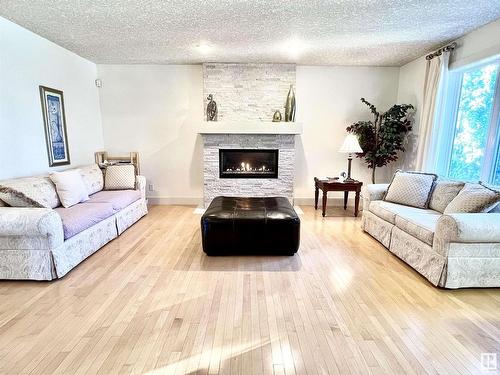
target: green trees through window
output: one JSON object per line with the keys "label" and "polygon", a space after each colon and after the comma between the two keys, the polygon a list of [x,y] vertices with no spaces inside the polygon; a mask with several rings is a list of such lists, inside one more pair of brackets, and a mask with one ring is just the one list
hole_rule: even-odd
{"label": "green trees through window", "polygon": [[[463,73],[454,136],[448,173],[449,178],[470,181],[477,181],[481,179],[491,131],[490,127],[499,125],[491,122],[495,100],[495,90],[499,68],[499,64],[489,64]],[[492,165],[494,171],[491,183],[500,184],[500,152],[496,152],[496,162]],[[498,149],[498,141],[489,146]]]}

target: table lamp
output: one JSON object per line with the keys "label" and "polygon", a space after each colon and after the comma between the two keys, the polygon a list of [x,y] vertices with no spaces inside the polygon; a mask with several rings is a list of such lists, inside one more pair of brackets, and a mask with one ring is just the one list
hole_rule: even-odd
{"label": "table lamp", "polygon": [[348,182],[356,181],[351,178],[351,171],[352,153],[362,153],[363,151],[359,144],[357,137],[353,134],[348,134],[344,140],[339,152],[348,153],[348,171],[347,178],[343,181]]}

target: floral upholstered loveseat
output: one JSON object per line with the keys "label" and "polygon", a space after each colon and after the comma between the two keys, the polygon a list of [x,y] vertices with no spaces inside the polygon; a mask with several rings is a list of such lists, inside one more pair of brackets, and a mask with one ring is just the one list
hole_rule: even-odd
{"label": "floral upholstered loveseat", "polygon": [[[480,184],[466,184],[458,182],[436,180],[433,185],[425,208],[419,208],[387,201],[386,197],[389,184],[376,184],[365,187],[363,194],[363,211],[362,228],[381,243],[393,253],[412,267],[436,286],[447,288],[488,287],[500,287],[500,214],[498,204],[484,208],[488,212],[470,213],[465,212],[449,213],[457,209],[447,209],[457,195],[464,189],[479,189]],[[413,189],[405,189],[406,193],[411,193]],[[465,204],[472,203],[473,199],[469,199]]]}
{"label": "floral upholstered loveseat", "polygon": [[9,207],[0,199],[0,279],[9,279],[50,280],[62,277],[82,261],[119,235],[147,213],[145,190],[146,179],[142,176],[136,176],[136,188],[132,190],[103,190],[103,174],[96,164],[78,168],[89,195],[88,200],[68,208],[62,207],[54,185],[48,176],[30,177],[4,181],[0,181],[0,198],[4,194],[9,194]]}

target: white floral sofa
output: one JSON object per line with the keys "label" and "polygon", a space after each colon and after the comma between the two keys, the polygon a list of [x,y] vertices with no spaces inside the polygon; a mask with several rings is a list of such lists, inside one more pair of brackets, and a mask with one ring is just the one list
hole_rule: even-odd
{"label": "white floral sofa", "polygon": [[365,186],[363,193],[363,209],[362,228],[381,243],[393,253],[412,267],[436,286],[447,288],[488,287],[500,287],[500,212],[497,206],[488,212],[474,213],[444,213],[448,204],[459,192],[439,188],[440,184],[457,184],[457,182],[443,181],[437,180],[431,194],[427,208],[416,208],[390,202],[384,200],[389,184],[377,184]]}
{"label": "white floral sofa", "polygon": [[146,179],[142,176],[136,176],[136,190],[103,191],[103,174],[96,164],[79,168],[82,177],[90,196],[89,200],[68,208],[61,207],[54,185],[48,177],[30,177],[0,182],[0,198],[2,193],[15,191],[19,196],[19,203],[14,196],[10,196],[11,207],[0,200],[0,253],[0,279],[8,279],[51,280],[62,277],[81,262],[124,231],[147,213],[145,190]]}

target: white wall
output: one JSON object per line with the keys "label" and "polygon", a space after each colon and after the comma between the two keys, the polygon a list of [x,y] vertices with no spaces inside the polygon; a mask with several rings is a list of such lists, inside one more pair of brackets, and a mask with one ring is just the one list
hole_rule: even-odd
{"label": "white wall", "polygon": [[[381,111],[385,111],[396,102],[399,69],[386,67],[351,67],[297,66],[297,120],[303,123],[304,130],[302,136],[297,139],[295,195],[299,203],[310,201],[313,196],[313,176],[337,176],[341,171],[347,171],[347,155],[338,152],[346,133],[345,128],[356,121],[373,119],[367,106],[362,103],[359,98],[363,97],[373,104]],[[361,159],[353,159],[352,176],[366,183],[371,182],[371,172]],[[392,168],[377,169],[377,182],[384,182],[389,180]]]}
{"label": "white wall", "polygon": [[[39,91],[39,84],[61,90],[64,94],[69,149],[72,166],[94,162],[94,152],[103,148],[103,142],[98,93],[94,83],[97,69],[95,64],[15,24],[0,17],[0,180],[14,177],[46,173],[49,169]],[[69,168],[66,166],[53,169]]]}
{"label": "white wall", "polygon": [[200,202],[203,195],[203,149],[201,137],[196,133],[203,116],[203,82],[201,65],[99,65],[98,70],[102,85],[100,96],[105,148],[111,153],[120,154],[131,151],[138,151],[140,155],[141,173],[147,177],[149,184],[154,184],[154,191],[148,191],[148,195],[153,203],[183,203],[196,204]]}
{"label": "white wall", "polygon": [[[109,152],[120,153],[139,150],[141,159],[141,171],[154,186],[154,191],[147,192],[153,203],[200,203],[203,193],[202,153],[203,148],[197,127],[203,119],[203,90],[202,67],[194,65],[177,66],[147,65],[99,65],[98,70],[102,83],[100,95],[105,147]],[[297,120],[304,123],[304,134],[297,139],[297,165],[295,187],[295,195],[302,202],[313,199],[313,176],[336,175],[347,168],[347,156],[337,152],[345,135],[345,127],[355,121],[372,118],[369,111],[358,99],[365,97],[384,110],[396,102],[398,77],[398,68],[336,67],[312,67],[298,66],[297,71]],[[371,172],[357,159],[353,167],[353,176],[369,182]],[[381,170],[378,175],[380,181],[387,181],[388,174]]]}
{"label": "white wall", "polygon": [[416,110],[412,127],[412,130],[408,136],[406,141],[404,154],[400,155],[399,159],[394,166],[406,170],[415,170],[415,164],[419,130],[420,122],[420,112],[422,107],[423,99],[424,81],[426,64],[425,55],[401,67],[399,75],[398,91],[397,102],[401,104],[412,104]]}
{"label": "white wall", "polygon": [[[426,64],[425,55],[415,60],[401,67],[399,76],[398,93],[397,99],[399,103],[410,103],[415,105],[417,109],[415,117],[414,130],[409,138],[409,144],[404,157],[399,164],[402,168],[413,170],[419,131],[420,111],[422,106]],[[500,20],[491,23],[469,33],[457,40],[457,47],[450,57],[450,69],[455,69],[480,60],[500,54]]]}
{"label": "white wall", "polygon": [[[64,91],[70,152],[72,166],[92,162],[94,151],[104,149],[112,153],[140,151],[142,171],[154,188],[148,195],[163,203],[196,203],[201,201],[203,188],[202,167],[202,143],[196,129],[203,117],[203,78],[201,65],[178,66],[96,65],[0,17],[0,179],[48,172],[48,164],[38,86],[43,85],[56,88]],[[345,134],[345,127],[358,120],[371,118],[369,111],[358,99],[363,96],[383,111],[395,103],[410,103],[421,109],[425,61],[422,57],[400,68],[297,66],[297,120],[304,123],[304,134],[297,139],[297,163],[295,194],[299,201],[309,201],[313,197],[312,180],[313,176],[336,175],[347,168],[346,156],[337,152]],[[459,66],[500,52],[500,19],[466,35],[458,40],[459,47],[452,59],[452,66]],[[368,183],[371,173],[359,159],[353,162],[353,176]],[[387,181],[395,165],[378,172],[378,181]],[[93,82],[98,75],[104,84],[99,93]],[[411,138],[407,156],[411,156],[416,137]],[[411,166],[413,157],[408,157],[401,165]],[[419,114],[417,110],[416,125],[418,130]]]}
{"label": "white wall", "polygon": [[452,69],[489,57],[500,54],[500,19],[490,23],[469,33],[457,40],[458,47],[450,57],[450,65]]}

